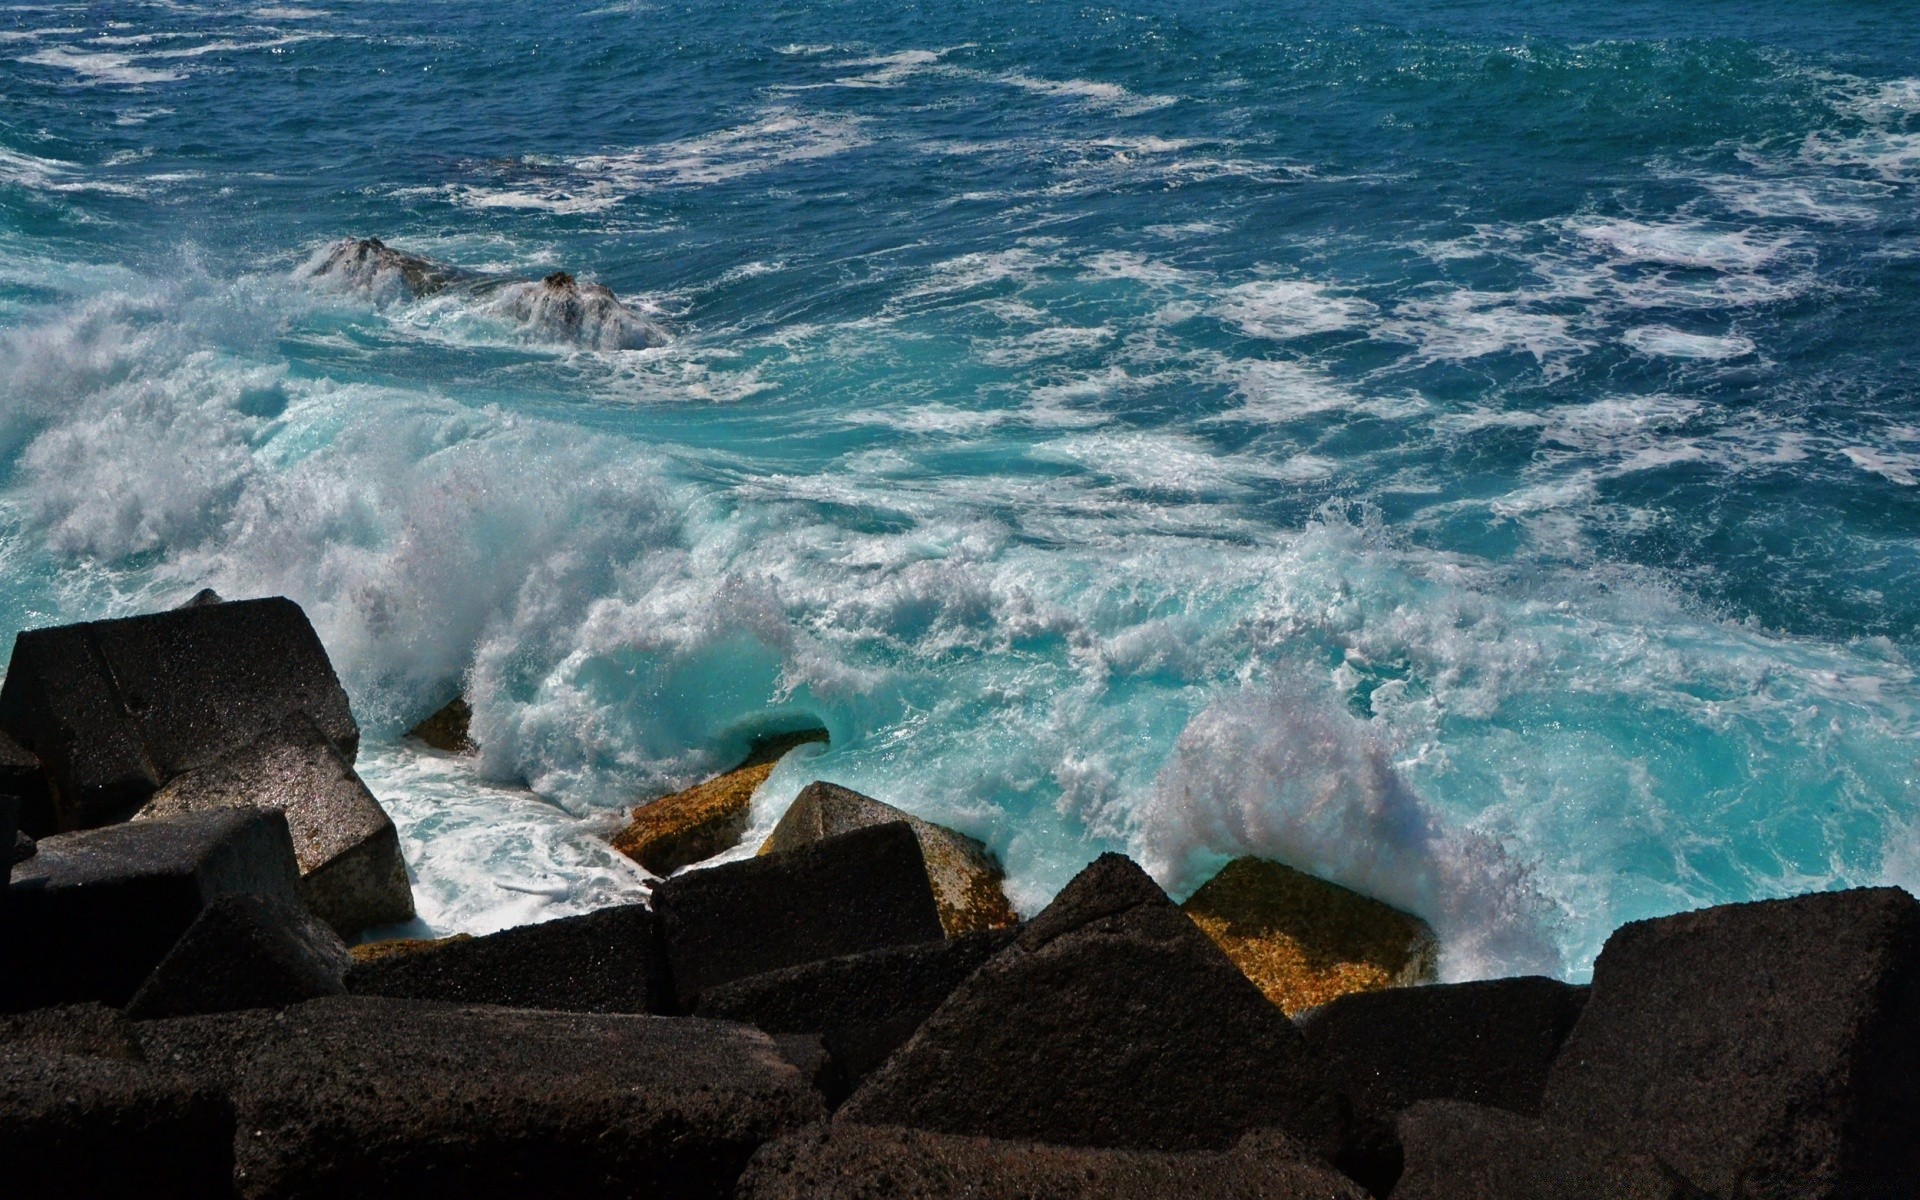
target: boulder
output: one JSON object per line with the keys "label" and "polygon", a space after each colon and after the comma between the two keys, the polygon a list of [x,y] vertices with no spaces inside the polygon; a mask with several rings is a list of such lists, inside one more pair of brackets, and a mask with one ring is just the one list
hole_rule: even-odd
{"label": "boulder", "polygon": [[1496,1108],[1454,1101],[1429,1101],[1414,1105],[1398,1116],[1397,1127],[1405,1158],[1404,1171],[1392,1192],[1393,1200],[1659,1200],[1711,1200],[1653,1157],[1626,1152],[1596,1138]]}
{"label": "boulder", "polygon": [[970,933],[950,940],[895,947],[818,961],[721,984],[703,991],[694,1015],[744,1022],[774,1034],[819,1032],[846,1088],[855,1087],[887,1058],[971,974],[1014,939],[1011,930]]}
{"label": "boulder", "polygon": [[455,696],[450,702],[412,728],[407,735],[439,751],[461,755],[471,755],[478,749],[470,737],[471,709],[463,696]]}
{"label": "boulder", "polygon": [[126,1014],[135,1019],[174,1017],[265,1007],[279,1008],[322,996],[342,994],[350,956],[335,932],[303,905],[268,895],[243,894],[220,897],[207,906],[127,1003]]}
{"label": "boulder", "polygon": [[1537,1116],[1549,1069],[1585,1002],[1587,990],[1542,977],[1522,977],[1349,994],[1296,1019],[1324,1079],[1366,1113],[1388,1116],[1422,1100],[1460,1100]]}
{"label": "boulder", "polygon": [[44,1054],[65,1054],[139,1061],[142,1056],[132,1023],[120,1010],[93,1002],[83,1004],[43,1008],[16,1014],[0,1015],[0,1046],[36,1049]]}
{"label": "boulder", "polygon": [[11,797],[17,800],[16,828],[21,831],[50,829],[53,824],[52,802],[43,767],[38,757],[5,733],[0,732],[0,797]]}
{"label": "boulder", "polygon": [[1275,1005],[1292,1015],[1345,994],[1427,982],[1435,978],[1437,944],[1430,928],[1420,919],[1365,896],[1275,862],[1245,856],[1231,862],[1183,903],[1183,909]]}
{"label": "boulder", "polygon": [[833,837],[789,853],[730,863],[681,875],[658,885],[652,894],[680,1011],[691,1011],[705,989],[734,980],[811,961],[898,945],[940,940],[943,934],[915,835],[904,823],[893,823]]}
{"label": "boulder", "polygon": [[1325,1156],[1337,1152],[1345,1132],[1344,1108],[1317,1082],[1301,1035],[1130,859],[1108,853],[1080,873],[1010,946],[973,973],[864,1084],[840,1111],[838,1120],[1057,1144],[1167,1150],[1225,1149],[1252,1129],[1283,1128]]}
{"label": "boulder", "polygon": [[767,779],[783,754],[799,745],[827,741],[825,730],[808,730],[756,739],[744,761],[737,768],[693,787],[634,808],[630,825],[614,837],[612,846],[654,874],[664,877],[688,865],[716,856],[741,842],[750,821],[752,793]]}
{"label": "boulder", "polygon": [[128,817],[165,783],[253,740],[293,713],[304,713],[350,763],[358,750],[358,730],[324,649],[300,607],[284,597],[198,606],[136,617],[20,632],[0,695],[0,729],[42,760],[51,788],[50,827],[28,827],[34,835],[108,825]]}
{"label": "boulder", "polygon": [[276,810],[231,810],[144,821],[41,839],[35,856],[15,868],[8,894],[10,919],[4,935],[14,970],[0,999],[10,1011],[92,999],[122,1006],[209,903],[222,896],[253,892],[299,901],[297,868],[285,816]]}
{"label": "boulder", "polygon": [[279,808],[286,813],[301,874],[301,889],[310,908],[345,938],[363,929],[410,920],[416,911],[394,823],[334,744],[303,714],[294,714],[257,738],[202,767],[175,778],[152,796],[136,815],[137,819],[238,808]]}
{"label": "boulder", "polygon": [[149,1200],[205,1200],[232,1195],[234,1127],[230,1106],[217,1089],[125,1059],[49,1053],[33,1046],[0,1046],[0,1186],[11,1200],[67,1198]]}
{"label": "boulder", "polygon": [[303,268],[303,275],[364,293],[376,301],[412,300],[427,297],[455,285],[472,282],[474,277],[469,273],[388,247],[378,238],[344,238],[325,249]]}
{"label": "boulder", "polygon": [[229,1088],[241,1131],[235,1163],[239,1194],[245,1198],[403,1196],[415,1200],[527,1197],[725,1197],[758,1144],[825,1116],[821,1098],[765,1034],[729,1023],[635,1015],[564,1013],[366,997],[338,997],[307,1002],[276,1015],[249,1013],[142,1023],[142,1040],[150,1062],[196,1072]]}
{"label": "boulder", "polygon": [[662,967],[652,914],[644,905],[632,904],[490,934],[425,943],[412,951],[357,958],[348,976],[348,990],[361,994],[583,1012],[670,1012],[673,997]]}
{"label": "boulder", "polygon": [[988,1200],[1033,1197],[1048,1200],[1365,1200],[1366,1193],[1336,1172],[1305,1157],[1254,1146],[1223,1152],[1175,1153],[1071,1147],[940,1134],[907,1129],[839,1124],[790,1134],[760,1149],[739,1184],[738,1200]]}
{"label": "boulder", "polygon": [[918,838],[945,931],[950,938],[980,930],[1006,928],[1018,923],[1018,917],[1002,891],[1003,872],[983,844],[958,832],[927,822],[851,789],[818,780],[801,791],[759,851],[764,854],[788,850],[858,828],[898,821],[907,821]]}
{"label": "boulder", "polygon": [[581,283],[566,272],[554,271],[537,282],[515,282],[500,285],[490,307],[519,324],[530,334],[548,340],[567,342],[600,351],[633,350],[665,345],[666,332],[638,310],[622,301],[609,289],[599,284]]}
{"label": "boulder", "polygon": [[1920,1194],[1920,952],[1920,902],[1898,888],[1873,888],[1713,908],[1621,926],[1607,941],[1595,965],[1592,996],[1551,1070],[1543,1108],[1546,1119],[1655,1154],[1708,1193],[1745,1198],[1893,1197]]}

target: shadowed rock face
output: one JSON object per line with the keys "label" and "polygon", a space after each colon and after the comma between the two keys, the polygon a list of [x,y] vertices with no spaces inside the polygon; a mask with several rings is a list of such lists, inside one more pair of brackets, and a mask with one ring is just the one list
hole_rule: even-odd
{"label": "shadowed rock face", "polygon": [[282,1007],[322,996],[342,994],[350,956],[334,931],[303,906],[265,895],[241,894],[219,898],[205,909],[127,1003],[127,1015],[136,1019],[185,1016],[264,1007]]}
{"label": "shadowed rock face", "polygon": [[1069,1147],[938,1134],[897,1128],[839,1125],[792,1134],[768,1145],[755,1156],[736,1193],[740,1200],[862,1200],[882,1196],[900,1200],[984,1200],[1003,1197],[1044,1197],[1048,1200],[1364,1200],[1366,1193],[1331,1169],[1275,1147],[1250,1145],[1225,1152],[1170,1153]]}
{"label": "shadowed rock face", "polygon": [[1398,1131],[1405,1155],[1405,1170],[1392,1193],[1394,1200],[1595,1200],[1710,1200],[1672,1170],[1649,1156],[1622,1150],[1570,1128],[1554,1126],[1495,1108],[1464,1103],[1439,1101],[1416,1104],[1398,1118]]}
{"label": "shadowed rock face", "polygon": [[321,251],[301,269],[300,275],[365,296],[379,304],[415,301],[450,292],[462,292],[473,307],[518,324],[530,337],[602,351],[640,349],[666,344],[667,335],[657,324],[602,285],[580,283],[567,272],[555,272],[538,281],[516,280],[470,272],[395,250],[376,238],[347,238]]}

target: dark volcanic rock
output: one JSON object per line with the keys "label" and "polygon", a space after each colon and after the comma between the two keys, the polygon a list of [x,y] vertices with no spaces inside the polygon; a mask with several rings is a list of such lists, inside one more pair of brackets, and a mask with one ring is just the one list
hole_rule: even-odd
{"label": "dark volcanic rock", "polygon": [[794,1133],[762,1148],[743,1177],[737,1195],[742,1200],[995,1200],[1033,1197],[1048,1200],[1364,1200],[1366,1193],[1325,1165],[1255,1147],[1223,1152],[1174,1153],[1069,1147],[930,1133],[906,1129],[841,1124]]}
{"label": "dark volcanic rock", "polygon": [[121,1011],[95,1002],[76,1005],[41,1008],[22,1013],[0,1016],[0,1046],[30,1048],[45,1054],[61,1054],[124,1059],[137,1062],[142,1056],[133,1025]]}
{"label": "dark volcanic rock", "polygon": [[216,1089],[121,1059],[55,1054],[24,1046],[0,1047],[0,1189],[12,1200],[66,1198],[164,1200],[231,1196],[234,1129],[229,1103]]}
{"label": "dark volcanic rock", "polygon": [[1300,1033],[1136,865],[1109,853],[1087,868],[1003,951],[974,973],[848,1101],[839,1120],[1064,1144],[1171,1150],[1224,1149],[1250,1130],[1277,1126],[1326,1155],[1334,1153],[1345,1132],[1344,1111],[1316,1080]]}
{"label": "dark volcanic rock", "polygon": [[644,905],[634,904],[507,930],[481,937],[445,940],[408,953],[391,954],[356,963],[348,975],[349,990],[361,994],[585,1012],[661,1012],[671,1010],[672,996],[662,970],[652,914]]}
{"label": "dark volcanic rock", "polygon": [[897,945],[940,940],[942,929],[915,834],[902,822],[854,831],[795,850],[692,872],[659,884],[652,894],[680,1007],[688,1012],[705,989],[729,981],[816,960]]}
{"label": "dark volcanic rock", "polygon": [[745,1022],[771,1033],[817,1032],[822,1035],[847,1087],[855,1086],[886,1059],[955,988],[1014,938],[1014,931],[994,931],[818,961],[722,984],[702,992],[695,1015]]}
{"label": "dark volcanic rock", "polygon": [[[4,685],[0,685],[0,728],[40,758],[57,798],[52,817],[58,829],[89,828],[125,819],[165,782],[255,738],[292,713],[305,713],[350,762],[358,749],[358,730],[325,652],[300,606],[282,597],[192,607],[137,617],[26,631],[18,635]],[[36,836],[56,829],[28,828]]]}
{"label": "dark volcanic rock", "polygon": [[1628,1153],[1577,1132],[1495,1108],[1449,1101],[1414,1104],[1397,1121],[1406,1167],[1391,1196],[1397,1200],[1710,1200],[1678,1175],[1650,1156]]}
{"label": "dark volcanic rock", "polygon": [[1592,997],[1552,1069],[1544,1109],[1547,1119],[1653,1153],[1710,1193],[1747,1198],[1908,1197],[1920,1193],[1920,904],[1897,888],[1880,887],[1721,907],[1624,925],[1610,937],[1596,963]]}
{"label": "dark volcanic rock", "polygon": [[470,755],[478,749],[470,736],[472,710],[463,696],[455,696],[451,701],[411,729],[409,735],[434,749],[453,754]]}
{"label": "dark volcanic rock", "polygon": [[344,991],[344,977],[351,959],[336,933],[303,905],[267,895],[246,894],[216,898],[200,915],[129,1001],[126,1014],[135,1019],[174,1017],[265,1007],[280,1007]]}
{"label": "dark volcanic rock", "polygon": [[207,1073],[230,1086],[240,1129],[236,1167],[242,1197],[254,1198],[405,1196],[412,1200],[528,1197],[724,1197],[759,1143],[825,1116],[819,1096],[765,1034],[727,1023],[650,1016],[560,1013],[362,997],[312,1001],[273,1016],[252,1013],[145,1023],[141,1028],[149,1061]]}
{"label": "dark volcanic rock", "polygon": [[1324,1079],[1367,1112],[1387,1116],[1421,1100],[1461,1100],[1537,1116],[1550,1067],[1585,1002],[1587,990],[1542,977],[1523,977],[1360,993],[1344,996],[1297,1019]]}
{"label": "dark volcanic rock", "polygon": [[308,906],[344,937],[365,929],[410,920],[416,911],[394,823],[335,745],[304,714],[296,713],[210,764],[177,777],[153,795],[140,810],[135,819],[245,807],[273,807],[286,812]]}
{"label": "dark volcanic rock", "polygon": [[[15,817],[16,828],[22,831],[50,829],[53,823],[52,802],[43,767],[38,757],[4,733],[0,731],[0,797],[17,798],[19,809]],[[9,843],[0,843],[1,849]]]}
{"label": "dark volcanic rock", "polygon": [[5,986],[4,1007],[15,1010],[89,999],[123,1005],[208,904],[221,896],[251,892],[298,900],[298,876],[285,818],[279,811],[234,810],[145,821],[42,839],[35,856],[15,868],[8,894],[11,915],[4,935],[14,974]]}

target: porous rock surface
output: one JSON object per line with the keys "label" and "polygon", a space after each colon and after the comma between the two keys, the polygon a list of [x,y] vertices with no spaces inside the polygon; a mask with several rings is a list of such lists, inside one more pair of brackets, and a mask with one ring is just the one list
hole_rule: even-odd
{"label": "porous rock surface", "polygon": [[1414,1105],[1400,1115],[1397,1125],[1405,1166],[1392,1195],[1395,1200],[1711,1200],[1672,1170],[1648,1155],[1626,1151],[1578,1131],[1491,1107],[1451,1101],[1429,1101]]}
{"label": "porous rock surface", "polygon": [[308,1002],[273,1015],[257,1012],[142,1023],[141,1036],[149,1062],[199,1075],[229,1089],[237,1120],[235,1175],[239,1195],[250,1200],[305,1197],[516,1198],[531,1196],[725,1198],[757,1145],[825,1116],[822,1099],[765,1034],[738,1025],[687,1018],[552,1012],[365,997],[338,997]]}
{"label": "porous rock surface", "polygon": [[11,959],[11,977],[0,981],[0,999],[12,1010],[91,1000],[123,1005],[208,904],[222,896],[256,892],[299,903],[298,874],[285,816],[276,810],[227,810],[136,822],[41,839],[34,857],[15,867],[8,891],[10,918],[0,940]]}
{"label": "porous rock surface", "polygon": [[357,960],[348,974],[348,989],[359,994],[583,1012],[670,1012],[673,997],[665,977],[651,911],[635,903],[494,933],[418,944],[408,952],[379,954]]}
{"label": "porous rock surface", "polygon": [[1553,1066],[1543,1110],[1549,1120],[1655,1154],[1704,1190],[1722,1197],[1809,1200],[1920,1195],[1920,962],[1920,901],[1898,888],[1871,888],[1725,906],[1623,925],[1610,936],[1595,965],[1592,996]]}
{"label": "porous rock surface", "polygon": [[444,706],[412,728],[408,735],[437,750],[448,753],[466,755],[474,753],[477,748],[470,735],[472,711],[464,697],[456,696]]}
{"label": "porous rock surface", "polygon": [[1425,921],[1371,898],[1273,861],[1244,856],[1231,862],[1187,899],[1182,908],[1275,1005],[1292,1015],[1350,993],[1430,982],[1436,977],[1437,941]]}
{"label": "porous rock surface", "polygon": [[740,1181],[738,1200],[983,1200],[1018,1197],[1051,1200],[1364,1200],[1366,1193],[1337,1172],[1298,1153],[1255,1145],[1224,1152],[1175,1153],[1062,1146],[930,1133],[908,1129],[838,1124],[791,1134],[762,1148]]}
{"label": "porous rock surface", "polygon": [[921,819],[854,790],[821,780],[802,789],[759,851],[763,854],[782,852],[851,830],[897,821],[906,821],[918,839],[943,926],[949,938],[981,930],[1005,928],[1017,923],[1018,917],[1002,891],[1003,871],[983,844],[965,835]]}
{"label": "porous rock surface", "polygon": [[0,697],[0,729],[41,760],[52,787],[51,828],[28,828],[36,836],[123,821],[166,782],[256,738],[294,713],[304,714],[351,764],[360,738],[346,696],[312,627],[300,606],[282,597],[204,605],[135,617],[24,631],[18,634]]}
{"label": "porous rock surface", "polygon": [[349,953],[334,931],[303,905],[269,895],[241,894],[218,898],[209,904],[142,984],[126,1006],[127,1015],[136,1019],[183,1016],[264,1007],[282,1007],[306,1000],[344,992]]}
{"label": "porous rock surface", "polygon": [[1366,1112],[1388,1116],[1421,1100],[1460,1100],[1537,1116],[1551,1065],[1586,1001],[1587,989],[1536,976],[1370,991],[1343,996],[1296,1019],[1322,1076]]}
{"label": "porous rock surface", "polygon": [[156,792],[136,814],[136,819],[247,807],[283,809],[287,817],[307,905],[344,937],[365,929],[410,920],[416,912],[395,825],[340,751],[305,714],[296,713],[250,742],[197,769],[181,775]]}
{"label": "porous rock surface", "polygon": [[1081,872],[1017,939],[966,980],[847,1102],[837,1120],[1059,1144],[1170,1150],[1225,1149],[1250,1130],[1279,1127],[1330,1158],[1345,1135],[1343,1108],[1317,1081],[1300,1033],[1130,859],[1108,853]]}

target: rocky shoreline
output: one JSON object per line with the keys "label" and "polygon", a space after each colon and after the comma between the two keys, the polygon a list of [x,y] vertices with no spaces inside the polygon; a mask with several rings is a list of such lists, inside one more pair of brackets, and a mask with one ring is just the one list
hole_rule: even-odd
{"label": "rocky shoreline", "polygon": [[[980,843],[824,780],[804,788],[756,856],[686,871],[741,841],[748,803],[779,757],[825,734],[769,734],[734,772],[639,807],[615,845],[660,876],[649,901],[480,937],[346,945],[413,912],[394,826],[352,769],[360,735],[322,645],[299,607],[283,599],[225,602],[207,593],[175,612],[20,633],[0,696],[0,845],[12,848],[0,916],[0,1196],[937,1198],[1213,1197],[1576,1200],[1780,1197],[1886,1200],[1920,1195],[1920,903],[1899,888],[1862,889],[1715,908],[1622,926],[1605,945],[1589,988],[1536,977],[1433,984],[1434,936],[1419,919],[1275,863],[1239,859],[1179,906],[1126,857],[1103,855],[1025,921],[1001,894],[999,867]],[[470,749],[461,704],[421,727],[451,753]]]}

